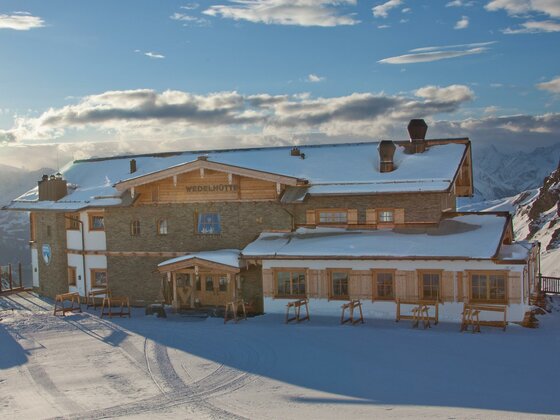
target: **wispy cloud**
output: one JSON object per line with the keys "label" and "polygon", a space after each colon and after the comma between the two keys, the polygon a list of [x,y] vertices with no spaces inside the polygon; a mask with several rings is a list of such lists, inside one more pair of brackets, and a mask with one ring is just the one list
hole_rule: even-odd
{"label": "wispy cloud", "polygon": [[228,5],[212,5],[202,13],[211,16],[237,20],[243,20],[255,23],[302,26],[313,26],[330,27],[344,25],[354,25],[359,23],[354,13],[343,13],[344,6],[353,6],[357,5],[357,0],[234,0],[230,0]]}
{"label": "wispy cloud", "polygon": [[52,108],[37,117],[20,117],[15,120],[13,128],[9,130],[0,130],[0,141],[32,141],[54,139],[85,130],[93,130],[100,133],[113,132],[116,138],[128,139],[161,137],[163,132],[173,138],[195,135],[213,135],[253,133],[259,132],[263,135],[288,136],[295,130],[311,133],[321,133],[326,136],[346,135],[351,136],[382,136],[394,125],[416,117],[422,118],[427,116],[458,111],[462,104],[474,99],[474,94],[467,86],[453,85],[445,87],[429,86],[418,89],[411,95],[392,95],[369,93],[354,93],[344,96],[324,98],[314,98],[309,95],[271,95],[267,94],[243,95],[236,92],[222,92],[198,95],[182,91],[167,91],[159,93],[148,89],[120,91],[110,91],[82,98],[77,103],[59,108]]}
{"label": "wispy cloud", "polygon": [[45,23],[43,19],[39,17],[30,15],[28,12],[15,12],[11,15],[4,14],[0,14],[0,29],[9,29],[21,31],[26,31],[31,29],[44,27]]}
{"label": "wispy cloud", "polygon": [[307,78],[307,81],[313,83],[318,83],[326,80],[326,77],[319,76],[315,74],[311,73],[313,74],[309,74]]}
{"label": "wispy cloud", "polygon": [[182,9],[189,10],[194,10],[200,7],[198,3],[189,3],[187,4],[179,7]]}
{"label": "wispy cloud", "polygon": [[560,22],[549,20],[544,21],[527,21],[520,24],[520,27],[514,28],[505,28],[502,32],[509,35],[520,34],[543,33],[560,32]]}
{"label": "wispy cloud", "polygon": [[454,27],[454,29],[459,30],[468,28],[469,24],[469,20],[468,16],[462,16],[456,23]]}
{"label": "wispy cloud", "polygon": [[445,7],[470,7],[474,5],[475,3],[474,1],[460,0],[453,0],[446,3]]}
{"label": "wispy cloud", "polygon": [[372,10],[374,17],[379,18],[387,18],[390,10],[398,7],[404,2],[401,0],[390,0],[383,3],[373,7]]}
{"label": "wispy cloud", "polygon": [[133,52],[137,53],[142,54],[145,56],[155,59],[163,59],[166,57],[163,54],[149,51],[145,52],[138,49],[137,49]]}
{"label": "wispy cloud", "polygon": [[198,17],[177,12],[170,16],[171,19],[182,22],[184,26],[209,26],[210,24],[209,20],[202,17]]}
{"label": "wispy cloud", "polygon": [[538,89],[545,90],[555,94],[560,94],[560,76],[557,77],[547,82],[540,83],[536,85]]}
{"label": "wispy cloud", "polygon": [[417,48],[412,50],[407,54],[386,58],[378,61],[379,63],[388,64],[410,64],[427,62],[431,62],[471,55],[481,54],[489,50],[487,46],[495,42],[486,42],[482,43],[465,44],[446,46]]}

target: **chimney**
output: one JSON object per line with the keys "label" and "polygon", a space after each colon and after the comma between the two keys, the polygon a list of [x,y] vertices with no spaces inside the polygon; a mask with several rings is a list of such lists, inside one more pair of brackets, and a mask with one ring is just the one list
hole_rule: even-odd
{"label": "chimney", "polygon": [[136,161],[135,159],[131,159],[130,162],[130,172],[131,174],[136,172],[137,170],[137,166]]}
{"label": "chimney", "polygon": [[421,153],[425,151],[426,147],[425,139],[428,127],[426,123],[423,119],[412,119],[408,125],[408,129],[411,145],[407,148],[410,153]]}
{"label": "chimney", "polygon": [[394,161],[393,159],[396,148],[395,144],[389,140],[384,140],[380,142],[378,147],[379,155],[380,166],[379,168],[380,172],[390,172],[394,170]]}
{"label": "chimney", "polygon": [[301,154],[300,150],[297,146],[293,146],[290,152],[291,157],[292,156],[300,156]]}
{"label": "chimney", "polygon": [[49,175],[43,175],[41,180],[38,183],[39,201],[57,201],[67,195],[67,184],[60,173],[56,175],[47,176]]}

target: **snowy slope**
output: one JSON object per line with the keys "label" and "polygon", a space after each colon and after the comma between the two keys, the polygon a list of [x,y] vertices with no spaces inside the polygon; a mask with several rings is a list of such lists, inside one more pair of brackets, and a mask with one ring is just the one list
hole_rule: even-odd
{"label": "snowy slope", "polygon": [[460,211],[508,211],[514,215],[514,228],[516,239],[524,239],[541,242],[541,271],[543,275],[560,277],[560,198],[560,167],[545,178],[541,188],[525,191],[514,196],[498,200],[485,201],[462,206]]}

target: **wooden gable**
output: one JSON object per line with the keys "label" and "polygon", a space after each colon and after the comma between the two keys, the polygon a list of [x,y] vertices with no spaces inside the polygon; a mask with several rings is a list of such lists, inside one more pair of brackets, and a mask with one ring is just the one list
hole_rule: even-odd
{"label": "wooden gable", "polygon": [[285,187],[281,184],[269,181],[252,178],[214,170],[199,169],[138,186],[133,188],[134,194],[138,196],[136,204],[166,203],[201,202],[218,201],[261,201],[276,200]]}

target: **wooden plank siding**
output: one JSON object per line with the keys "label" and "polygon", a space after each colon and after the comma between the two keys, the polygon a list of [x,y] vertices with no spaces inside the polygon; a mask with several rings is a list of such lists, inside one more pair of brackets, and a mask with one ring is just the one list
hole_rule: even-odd
{"label": "wooden plank siding", "polygon": [[[135,195],[139,195],[136,204],[169,203],[221,201],[236,201],[241,200],[245,201],[274,200],[278,199],[276,183],[205,169],[180,174],[176,176],[176,180],[172,177],[135,187]],[[198,191],[199,187],[206,188],[206,191]]]}

